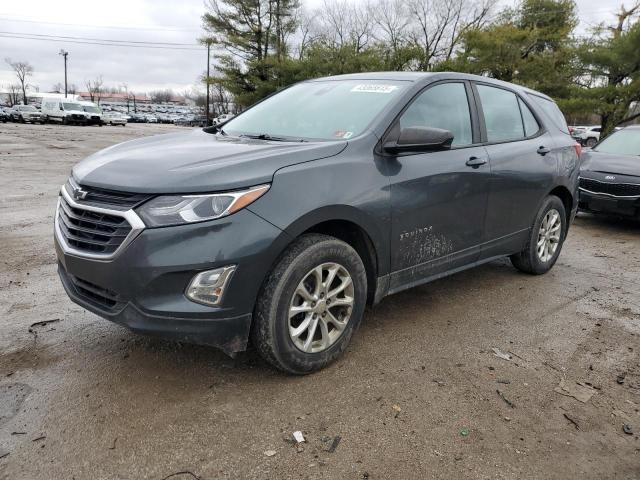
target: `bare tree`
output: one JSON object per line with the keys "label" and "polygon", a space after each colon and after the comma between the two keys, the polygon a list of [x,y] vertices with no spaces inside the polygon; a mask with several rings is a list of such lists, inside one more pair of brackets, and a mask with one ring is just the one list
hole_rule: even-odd
{"label": "bare tree", "polygon": [[13,61],[7,57],[5,61],[14,71],[19,82],[20,86],[22,92],[23,102],[26,106],[27,102],[26,91],[29,86],[27,83],[27,78],[33,75],[34,68],[27,62],[17,61]]}
{"label": "bare tree", "polygon": [[11,84],[7,86],[8,95],[8,99],[10,106],[14,106],[20,102],[20,92],[21,88],[19,84]]}
{"label": "bare tree", "polygon": [[617,38],[624,32],[626,23],[628,25],[631,21],[633,17],[640,14],[640,1],[637,1],[630,9],[626,9],[623,3],[620,7],[620,11],[616,15],[617,21],[617,25],[609,27],[613,34],[614,38]]}
{"label": "bare tree", "polygon": [[52,92],[59,93],[63,93],[64,91],[64,86],[61,84],[63,83],[58,82],[52,86]]}
{"label": "bare tree", "polygon": [[92,81],[87,79],[85,82],[91,101],[97,103],[99,106],[100,100],[100,94],[102,91],[103,83],[103,79],[101,75],[97,77]]}
{"label": "bare tree", "polygon": [[409,15],[405,3],[401,0],[379,0],[372,6],[375,10],[375,21],[378,28],[378,32],[376,32],[377,39],[390,47],[393,52],[397,52],[406,36],[409,23]]}
{"label": "bare tree", "polygon": [[412,39],[423,50],[423,58],[419,69],[426,70],[431,68],[435,60],[450,60],[460,43],[463,36],[469,30],[482,27],[490,18],[496,4],[498,0],[410,0],[407,5],[410,16],[413,20]]}

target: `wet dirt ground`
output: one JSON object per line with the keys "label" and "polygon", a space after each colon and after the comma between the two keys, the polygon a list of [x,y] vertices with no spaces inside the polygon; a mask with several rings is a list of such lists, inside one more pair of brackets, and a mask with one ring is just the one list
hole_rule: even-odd
{"label": "wet dirt ground", "polygon": [[[275,371],[250,352],[231,359],[216,350],[140,337],[83,310],[67,300],[56,274],[51,228],[57,193],[74,163],[98,149],[127,139],[178,129],[171,126],[82,127],[0,124],[0,479],[209,479],[238,478],[277,479],[449,479],[628,479],[640,477],[640,224],[580,214],[573,226],[557,265],[549,274],[535,278],[517,272],[507,261],[498,261],[388,298],[367,314],[346,355],[328,369],[307,377],[289,377]],[[555,392],[561,382],[586,402]],[[298,449],[291,438],[293,431],[301,430],[307,441]],[[510,360],[497,357],[491,349],[507,354]],[[623,424],[631,425],[633,435],[623,432]]]}

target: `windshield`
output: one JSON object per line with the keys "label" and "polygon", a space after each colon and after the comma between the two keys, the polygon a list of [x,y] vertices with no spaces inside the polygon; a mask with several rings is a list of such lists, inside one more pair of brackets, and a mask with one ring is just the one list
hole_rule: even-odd
{"label": "windshield", "polygon": [[640,156],[640,129],[636,128],[627,128],[613,133],[592,149],[599,152],[614,154],[631,155],[636,155]]}
{"label": "windshield", "polygon": [[308,82],[295,85],[263,101],[225,124],[224,131],[232,135],[245,135],[271,137],[289,137],[327,140],[346,139],[359,135],[390,102],[395,99],[408,83],[397,81],[365,80],[330,81]]}
{"label": "windshield", "polygon": [[74,103],[68,103],[66,101],[63,105],[64,110],[77,110],[81,111],[83,110],[80,104]]}
{"label": "windshield", "polygon": [[20,106],[19,109],[21,111],[29,111],[29,112],[33,111],[37,111],[35,107],[31,106]]}
{"label": "windshield", "polygon": [[100,109],[94,106],[84,106],[84,111],[92,113],[100,113]]}

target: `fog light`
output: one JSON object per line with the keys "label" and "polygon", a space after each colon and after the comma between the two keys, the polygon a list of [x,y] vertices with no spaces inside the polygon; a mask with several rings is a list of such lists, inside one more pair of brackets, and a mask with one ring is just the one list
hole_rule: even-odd
{"label": "fog light", "polygon": [[186,297],[197,303],[208,305],[218,305],[221,301],[226,286],[236,267],[234,266],[227,266],[220,268],[202,272],[196,275],[191,281],[186,291]]}

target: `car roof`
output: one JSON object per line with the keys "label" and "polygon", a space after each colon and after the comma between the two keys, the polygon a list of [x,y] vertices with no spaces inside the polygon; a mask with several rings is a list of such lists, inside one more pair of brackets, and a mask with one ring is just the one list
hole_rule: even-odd
{"label": "car roof", "polygon": [[433,81],[450,79],[455,80],[471,80],[501,86],[524,93],[533,94],[546,99],[553,101],[553,99],[545,94],[523,86],[483,76],[456,72],[395,72],[370,72],[358,73],[330,76],[307,80],[308,82],[321,81],[352,80],[378,80],[401,81],[429,84]]}

